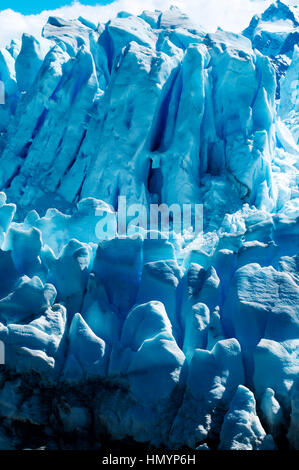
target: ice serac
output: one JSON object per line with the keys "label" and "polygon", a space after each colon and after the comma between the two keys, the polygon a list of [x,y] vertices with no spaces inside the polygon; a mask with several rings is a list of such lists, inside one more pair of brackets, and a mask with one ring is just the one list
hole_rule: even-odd
{"label": "ice serac", "polygon": [[76,240],[72,239],[65,247],[58,260],[49,249],[42,254],[44,262],[47,267],[49,275],[49,280],[54,279],[58,290],[58,300],[64,302],[68,310],[70,316],[79,311],[81,308],[90,270],[90,265],[93,257],[92,248],[88,245],[81,243]]}
{"label": "ice serac", "polygon": [[276,56],[280,54],[286,54],[293,50],[294,45],[298,43],[299,25],[299,16],[296,6],[288,5],[287,1],[276,0],[260,16],[254,16],[249,26],[243,33],[253,41],[253,46],[261,51],[264,55],[271,56]]}
{"label": "ice serac", "polygon": [[[299,17],[297,5],[292,6],[289,2],[277,0],[270,5],[260,16],[257,15],[253,17],[249,26],[242,32],[245,36],[251,39],[253,47],[257,49],[265,55],[269,57],[275,69],[278,81],[284,76],[290,64],[294,47],[299,43]],[[278,84],[277,92],[278,99],[280,95],[280,88]]]}
{"label": "ice serac", "polygon": [[16,59],[15,65],[16,73],[16,77],[19,89],[21,92],[25,92],[29,90],[34,81],[37,74],[42,63],[42,55],[39,46],[39,44],[34,37],[27,34],[23,34],[22,41],[22,46],[19,54]]}
{"label": "ice serac", "polygon": [[[119,405],[116,415],[111,417],[106,401],[104,410],[101,406],[101,413],[109,429],[120,437],[124,437],[127,433],[139,441],[145,442],[149,439],[157,445],[167,442],[167,435],[179,404],[184,382],[184,368],[185,356],[178,346],[172,334],[172,327],[162,302],[152,301],[138,306],[130,311],[125,321],[119,342],[114,345],[111,356],[109,370],[109,375],[112,381],[117,381],[121,379],[122,383],[129,388],[129,397],[119,393]],[[113,396],[108,399],[110,403],[114,400]]]}
{"label": "ice serac", "polygon": [[265,421],[272,435],[275,437],[281,434],[281,429],[285,422],[282,408],[279,403],[275,396],[275,392],[271,388],[267,388],[264,393],[261,403],[261,408],[263,415]]}
{"label": "ice serac", "polygon": [[43,35],[46,39],[51,40],[58,44],[63,43],[65,47],[67,52],[70,56],[75,57],[78,51],[83,44],[89,45],[91,40],[94,38],[94,30],[89,27],[85,25],[79,20],[66,20],[62,18],[54,17],[49,17],[47,22],[43,29]]}
{"label": "ice serac", "polygon": [[63,341],[66,323],[66,309],[62,305],[54,304],[56,293],[55,287],[47,283],[44,287],[38,277],[31,279],[24,277],[14,293],[1,300],[0,318],[2,323],[0,333],[1,339],[5,344],[6,363],[12,368],[23,373],[33,371],[45,376],[48,380],[59,372],[63,364],[64,350],[64,345]]}
{"label": "ice serac", "polygon": [[0,79],[2,83],[1,86],[1,96],[0,119],[0,131],[4,133],[7,128],[11,115],[14,114],[18,99],[19,95],[19,90],[17,84],[16,78],[15,63],[14,59],[7,50],[3,48],[4,49],[0,49]]}
{"label": "ice serac", "polygon": [[[89,198],[80,202],[76,211],[67,216],[56,210],[48,210],[45,217],[40,218],[36,212],[30,212],[23,223],[6,220],[1,256],[3,262],[9,269],[0,302],[0,339],[5,345],[8,368],[4,374],[5,388],[0,388],[4,402],[9,385],[15,390],[16,400],[12,407],[0,406],[1,415],[18,422],[24,419],[40,423],[43,430],[48,422],[53,435],[61,428],[67,437],[77,428],[80,435],[90,431],[93,423],[96,441],[108,432],[114,439],[123,439],[129,436],[137,441],[177,448],[187,445],[192,448],[215,447],[221,435],[221,447],[255,449],[274,447],[273,438],[278,444],[287,431],[290,445],[296,449],[296,387],[298,372],[298,255],[294,254],[298,238],[289,219],[274,223],[271,215],[246,205],[237,216],[228,216],[217,233],[188,248],[175,245],[164,239],[158,240],[116,237],[96,245],[94,232],[98,218],[96,208],[108,208],[106,203]],[[35,385],[35,397],[22,399],[22,385],[32,370],[45,386]],[[39,402],[46,400],[45,392],[49,387],[55,395],[54,408],[41,408]],[[233,398],[240,384],[251,388],[238,399]],[[283,238],[293,230],[294,244]],[[67,393],[56,396],[56,386]],[[259,405],[256,412],[252,392]],[[275,250],[271,249],[275,239],[278,243]],[[260,264],[252,263],[253,258],[259,259]],[[21,442],[26,442],[27,437],[22,435]],[[285,419],[291,419],[290,427]]]}
{"label": "ice serac", "polygon": [[192,448],[196,447],[208,439],[212,439],[219,434],[221,425],[225,411],[228,407],[231,400],[238,385],[244,381],[244,373],[240,346],[237,340],[233,339],[226,339],[228,340],[219,341],[211,351],[196,349],[190,363],[185,392],[182,404],[171,429],[170,440],[175,447],[181,447],[186,443]]}
{"label": "ice serac", "polygon": [[225,417],[220,437],[221,440],[219,448],[222,450],[274,450],[275,446],[271,435],[266,435],[264,430],[256,413],[255,405],[255,400],[252,392],[245,387],[241,385],[238,388],[232,401],[230,409]]}
{"label": "ice serac", "polygon": [[[146,302],[152,300],[158,300],[164,303],[168,315],[174,328],[174,333],[177,338],[179,328],[177,314],[177,305],[178,287],[181,276],[181,272],[175,260],[170,260],[166,261],[158,261],[144,264],[137,301],[139,303]],[[150,285],[152,289],[148,289]]]}
{"label": "ice serac", "polygon": [[267,339],[262,339],[257,346],[254,356],[254,374],[253,379],[257,397],[259,398],[266,388],[272,388],[275,392],[281,404],[286,410],[290,410],[291,402],[290,393],[297,379],[299,367],[298,354],[298,340],[288,341],[282,343]]}
{"label": "ice serac", "polygon": [[298,117],[299,111],[299,82],[298,78],[299,74],[299,39],[298,44],[294,46],[294,51],[292,57],[292,61],[289,67],[285,76],[281,82],[281,97],[278,111],[281,118],[286,124],[289,128],[293,135],[295,143],[298,145],[299,143],[299,121]]}
{"label": "ice serac", "polygon": [[[81,145],[85,131],[87,115],[98,87],[93,61],[90,53],[83,45],[77,55],[77,60],[73,63],[68,55],[58,46],[54,46],[46,57],[37,79],[39,93],[34,92],[26,94],[20,102],[16,111],[16,118],[8,132],[12,132],[12,139],[3,156],[7,161],[6,171],[2,175],[4,185],[17,194],[26,204],[34,198],[39,199],[41,206],[45,206],[43,201],[49,193],[48,198],[55,200],[55,192],[61,183],[60,178],[72,165],[73,159]],[[28,189],[31,185],[31,191],[24,193],[24,181],[28,181]],[[46,159],[40,159],[40,151],[47,155]],[[65,125],[60,124],[65,121]]]}
{"label": "ice serac", "polygon": [[[253,360],[253,354],[260,340],[266,341],[270,340],[282,343],[291,344],[298,336],[298,285],[288,273],[276,271],[272,266],[262,268],[257,264],[249,264],[236,271],[223,310],[223,323],[226,334],[239,338],[242,348],[248,375],[252,376]],[[268,368],[269,375],[275,374],[274,369]]]}

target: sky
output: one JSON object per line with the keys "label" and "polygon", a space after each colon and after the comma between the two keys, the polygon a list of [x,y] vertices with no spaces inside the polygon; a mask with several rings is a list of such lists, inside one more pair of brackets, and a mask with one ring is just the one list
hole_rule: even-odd
{"label": "sky", "polygon": [[8,45],[12,39],[20,39],[23,32],[29,33],[40,39],[41,31],[49,16],[59,16],[66,19],[74,19],[82,16],[96,23],[103,23],[116,16],[119,11],[127,11],[134,14],[139,14],[144,10],[166,10],[172,5],[178,6],[182,10],[189,14],[193,21],[209,31],[215,31],[219,25],[222,29],[237,32],[242,31],[249,23],[253,15],[262,12],[274,0],[80,0],[80,2],[71,0],[0,0],[0,48]]}
{"label": "sky", "polygon": [[[10,9],[27,15],[36,14],[40,13],[45,10],[51,10],[55,9],[72,4],[74,0],[25,0],[1,0],[0,6],[1,10]],[[82,0],[79,2],[83,5],[91,5],[108,4],[113,2],[115,0]]]}

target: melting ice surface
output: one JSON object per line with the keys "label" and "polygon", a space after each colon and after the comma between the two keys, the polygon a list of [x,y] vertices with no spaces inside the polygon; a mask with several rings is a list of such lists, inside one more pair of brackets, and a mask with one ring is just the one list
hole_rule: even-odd
{"label": "melting ice surface", "polygon": [[[260,17],[255,17],[242,36],[220,30],[211,34],[197,27],[179,10],[144,12],[139,18],[121,12],[115,20],[96,26],[81,18],[71,21],[50,17],[42,33],[50,41],[47,55],[41,52],[37,39],[28,35],[0,51],[0,77],[5,87],[5,105],[0,105],[0,267],[0,341],[5,350],[5,365],[0,366],[0,449],[33,447],[62,448],[98,448],[103,438],[121,440],[128,437],[138,442],[171,448],[252,449],[299,448],[299,291],[298,286],[299,192],[298,188],[299,86],[298,9],[277,1]],[[101,208],[116,207],[119,195],[126,196],[128,203],[204,204],[204,233],[195,238],[185,235],[154,240],[141,236],[97,240],[96,229]]]}

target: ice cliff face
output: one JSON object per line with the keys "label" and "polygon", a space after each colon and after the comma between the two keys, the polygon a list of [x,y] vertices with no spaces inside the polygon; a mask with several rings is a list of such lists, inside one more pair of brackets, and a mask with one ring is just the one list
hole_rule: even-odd
{"label": "ice cliff face", "polygon": [[[265,55],[269,57],[276,72],[278,81],[283,77],[292,59],[294,47],[299,41],[299,14],[298,7],[289,5],[285,2],[277,0],[260,16],[254,16],[248,28],[244,30],[243,34],[251,40],[253,47],[257,49]],[[279,98],[280,87],[278,82],[277,91],[277,98]]]}
{"label": "ice cliff face", "polygon": [[[16,80],[20,97],[16,98],[17,90],[10,98],[18,101],[14,116],[4,130],[2,138],[2,162],[0,174],[0,186],[22,208],[44,209],[54,204],[63,209],[83,198],[93,196],[114,205],[118,195],[126,195],[128,202],[148,203],[154,197],[164,203],[178,202],[185,203],[201,199],[200,186],[207,175],[223,177],[236,189],[236,198],[271,209],[276,200],[273,191],[270,163],[274,155],[275,141],[274,121],[275,109],[275,75],[268,59],[252,49],[250,40],[220,31],[212,35],[194,29],[186,17],[173,10],[169,13],[151,16],[148,12],[139,18],[128,16],[118,18],[95,31],[79,21],[71,22],[50,18],[44,29],[44,36],[56,43],[42,62],[34,39],[24,35],[21,50],[15,62],[9,54],[10,63],[4,62],[4,67],[15,70],[15,75],[5,70],[12,84]],[[152,169],[160,175],[159,194],[154,193],[149,182]]]}
{"label": "ice cliff face", "polygon": [[[44,57],[35,38],[24,34],[22,42],[0,50],[0,78],[5,84],[6,103],[0,106],[0,267],[0,339],[5,348],[5,365],[0,366],[0,449],[46,446],[50,448],[97,447],[103,440],[131,438],[138,442],[173,448],[251,449],[298,448],[299,299],[298,250],[299,231],[298,152],[298,21],[295,10],[278,1],[259,18],[254,18],[244,35],[200,30],[177,8],[166,12],[144,12],[139,18],[123,13],[105,25],[96,26],[81,18],[73,22],[50,17],[42,32],[49,41],[49,50]],[[204,233],[194,239],[186,236],[155,240],[144,237],[113,237],[99,242],[96,229],[100,210],[117,208],[118,197],[124,195],[128,203],[202,203],[204,207]],[[282,79],[272,66],[282,61],[281,56],[287,57]],[[276,100],[279,79],[281,101]]]}

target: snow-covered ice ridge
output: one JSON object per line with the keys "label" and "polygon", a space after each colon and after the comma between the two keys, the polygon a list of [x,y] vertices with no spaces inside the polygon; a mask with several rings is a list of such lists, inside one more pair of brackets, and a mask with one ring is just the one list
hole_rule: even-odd
{"label": "snow-covered ice ridge", "polygon": [[[298,99],[299,56],[297,10],[278,1],[240,35],[220,31],[209,33],[197,27],[178,9],[161,12],[144,12],[139,18],[123,13],[105,25],[94,25],[80,17],[76,22],[50,17],[42,32],[47,41],[47,52],[29,34],[0,51],[0,77],[5,87],[5,105],[0,105],[0,267],[0,344],[4,346],[5,364],[0,366],[0,449],[32,447],[63,448],[98,448],[102,442],[130,438],[137,442],[176,449],[185,446],[202,449],[252,449],[299,448],[299,304],[298,243],[299,237],[298,144],[299,140]],[[96,234],[99,210],[112,206],[116,209],[119,195],[125,195],[129,203],[202,203],[204,207],[204,233],[194,239],[188,234],[155,240],[141,236],[98,241]]]}

